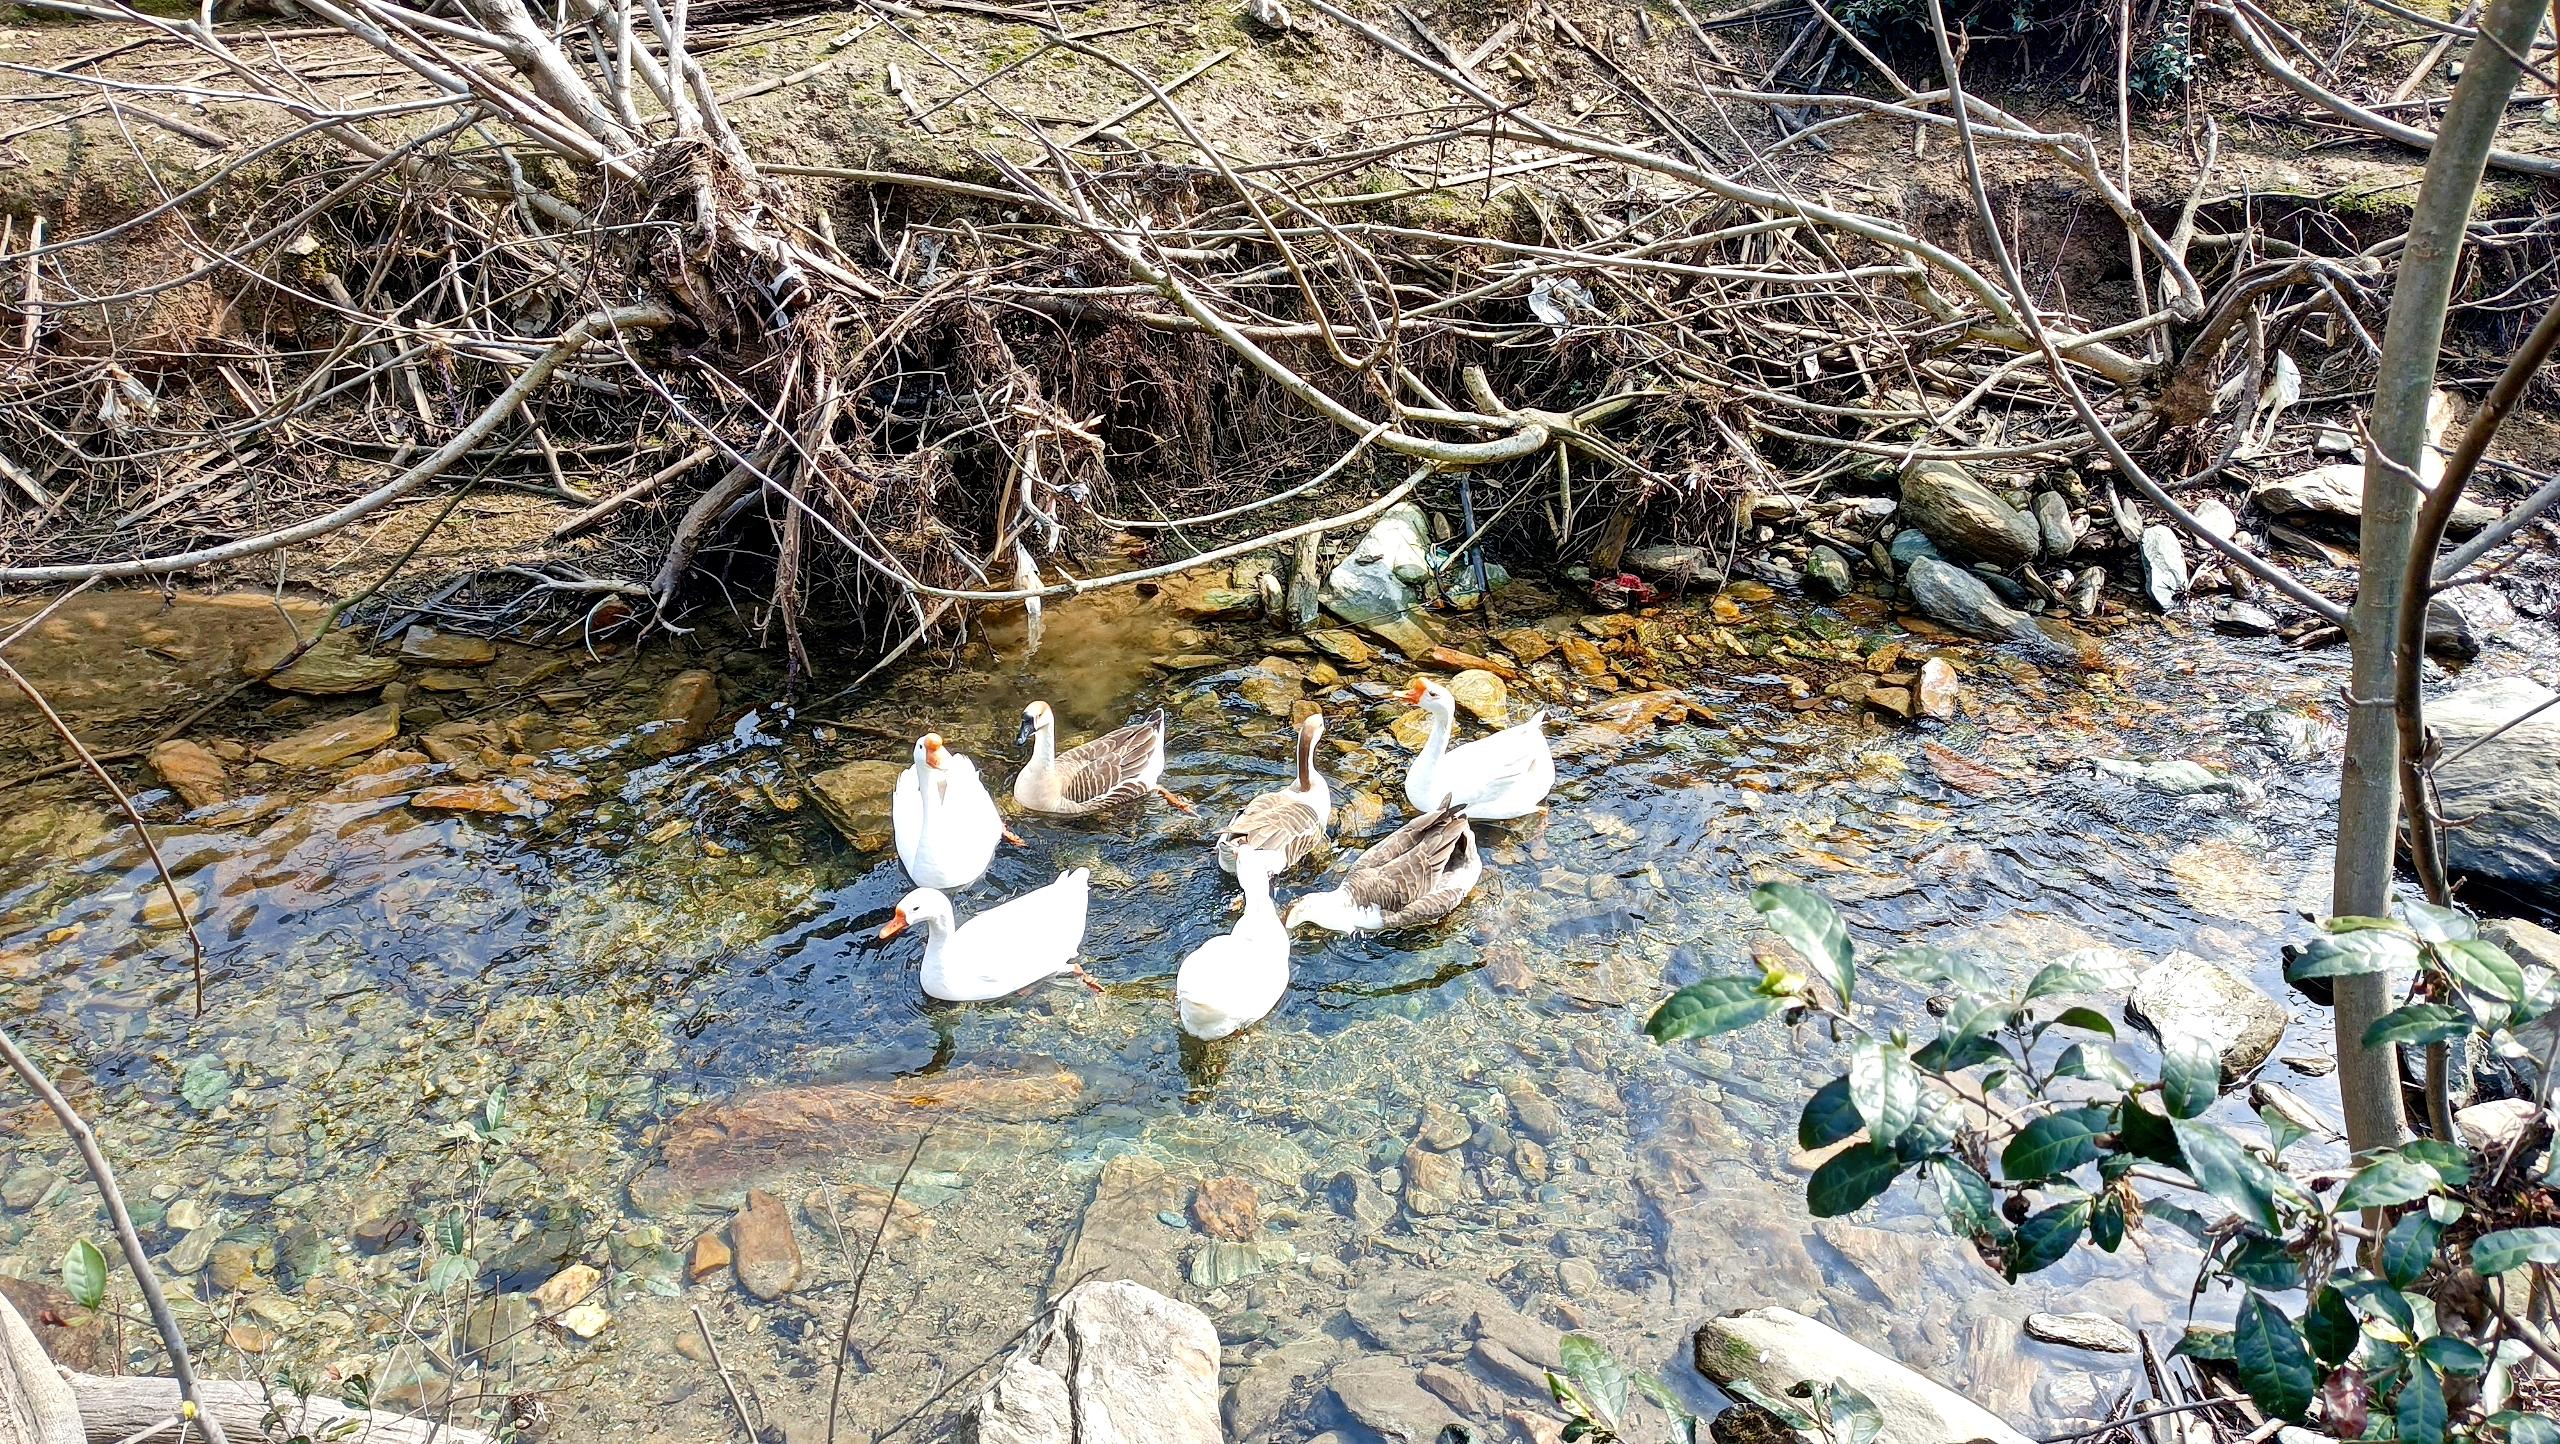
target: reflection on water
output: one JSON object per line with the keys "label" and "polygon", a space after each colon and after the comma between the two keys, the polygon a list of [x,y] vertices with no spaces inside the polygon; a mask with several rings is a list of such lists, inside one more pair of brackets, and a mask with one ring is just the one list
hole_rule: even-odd
{"label": "reflection on water", "polygon": [[[16,981],[14,1027],[39,1047],[97,1121],[215,1367],[335,1389],[359,1374],[386,1400],[545,1398],[564,1438],[730,1438],[736,1426],[686,1310],[699,1304],[737,1383],[780,1427],[820,1420],[857,1260],[920,1127],[927,1136],[853,1326],[849,1438],[936,1425],[1053,1288],[1097,1269],[1139,1278],[1202,1304],[1225,1340],[1237,1437],[1292,1437],[1465,1415],[1495,1438],[1550,1414],[1517,1355],[1553,1327],[1592,1331],[1646,1365],[1676,1366],[1705,1314],[1776,1303],[1829,1319],[2031,1427],[2092,1417],[2133,1378],[2130,1363],[2021,1341],[2027,1312],[2092,1310],[2154,1327],[2183,1320],[2192,1252],[2156,1233],[2006,1288],[1903,1190],[1855,1220],[1807,1220],[1793,1121],[1829,1045],[1770,1027],[1701,1048],[1657,1049],[1640,1032],[1654,999],[1765,947],[1745,898],[1755,880],[1804,880],[1838,900],[1863,938],[1981,947],[2020,970],[2085,945],[2220,958],[2282,998],[2274,947],[2316,897],[2328,772],[2315,726],[2333,678],[2277,649],[2135,625],[2106,638],[2107,669],[2086,676],[1903,632],[1871,603],[1843,614],[1756,592],[1666,613],[1602,689],[1553,656],[1511,690],[1550,707],[1566,746],[1550,814],[1486,831],[1492,872],[1459,916],[1413,936],[1298,941],[1290,997],[1261,1028],[1209,1050],[1182,1047],[1171,1004],[1177,960],[1232,919],[1208,840],[1227,813],[1287,771],[1290,702],[1318,702],[1347,846],[1403,821],[1394,663],[1356,667],[1238,624],[1185,622],[1166,600],[1056,608],[1036,663],[906,671],[871,699],[751,712],[720,741],[663,761],[622,740],[666,669],[644,657],[562,674],[538,753],[592,785],[533,822],[418,812],[405,783],[356,780],[242,823],[165,822],[162,847],[202,906],[212,1013],[185,1017],[186,971],[137,852],[76,794],[21,793],[0,833],[0,968]],[[1161,702],[1178,718],[1168,784],[1200,804],[1195,817],[1153,803],[1085,824],[1023,819],[963,914],[1080,865],[1096,870],[1087,960],[1106,993],[1059,983],[992,1006],[935,1006],[915,988],[916,943],[872,936],[907,885],[891,855],[848,847],[806,802],[815,772],[857,758],[904,760],[913,733],[933,726],[1001,785],[1021,705],[1045,696],[1071,742]],[[104,1233],[61,1143],[18,1113],[0,1175],[0,1272],[48,1278],[71,1238]],[[794,1218],[797,1284],[761,1303],[689,1249],[761,1186]],[[1906,727],[1834,700],[1841,678],[1908,666],[1931,649],[1960,659],[1967,709],[1958,722]],[[2089,757],[2193,757],[2246,785],[2193,798],[2152,794],[2081,765]],[[607,1323],[513,1297],[584,1259]],[[1207,1232],[1193,1194],[1207,1179],[1241,1180],[1254,1216]],[[1689,719],[1614,733],[1640,683],[1678,691]],[[1366,1356],[1439,1364],[1419,1394],[1337,1366]],[[1887,1014],[1925,1030],[1925,998],[1885,985]],[[767,675],[732,663],[733,718]],[[2306,1026],[2281,1053],[2326,1051]],[[2325,1085],[2277,1071],[2321,1107]]]}

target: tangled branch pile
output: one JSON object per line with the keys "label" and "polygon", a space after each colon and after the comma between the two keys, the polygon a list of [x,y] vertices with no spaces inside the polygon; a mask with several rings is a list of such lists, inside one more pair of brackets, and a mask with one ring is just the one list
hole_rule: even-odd
{"label": "tangled branch pile", "polygon": [[[571,599],[584,627],[674,625],[704,603],[749,606],[793,644],[813,594],[902,647],[984,604],[1079,591],[1197,559],[1101,557],[1104,534],[1268,539],[1350,524],[1409,492],[1445,506],[1464,471],[1484,530],[1604,564],[1645,531],[1731,543],[1744,493],[1807,492],[1834,475],[1936,457],[2002,463],[2087,458],[2175,517],[2185,513],[2144,467],[2220,471],[2250,442],[2257,395],[2279,350],[2352,377],[2370,361],[2391,238],[2262,234],[2258,206],[2211,197],[2217,137],[2199,127],[2184,207],[2136,204],[2125,105],[2114,145],[2040,126],[1954,87],[1955,68],[1916,86],[1817,3],[1801,33],[1881,82],[1882,95],[1771,90],[1719,43],[1720,17],[1621,35],[1541,0],[1516,17],[1374,18],[1319,0],[1300,18],[1265,4],[1239,40],[1328,66],[1390,67],[1420,102],[1280,155],[1248,157],[1189,110],[1180,89],[1236,48],[1165,79],[1135,60],[1161,19],[1076,30],[1052,11],[961,0],[930,6],[1033,43],[1001,65],[937,45],[920,10],[865,0],[835,54],[888,45],[940,94],[887,67],[914,132],[966,111],[978,136],[936,173],[805,164],[741,132],[738,106],[835,63],[722,91],[709,63],[759,32],[688,0],[468,0],[416,10],[390,0],[296,0],[315,23],[298,29],[170,18],[114,0],[26,0],[95,47],[13,72],[83,123],[111,122],[160,193],[84,231],[77,186],[61,214],[6,223],[15,324],[0,328],[0,584],[168,576],[250,560],[422,499],[506,486],[577,499],[584,509],[476,584],[493,618]],[[1889,163],[1991,152],[2011,184],[2058,180],[2125,236],[2119,285],[2058,300],[2001,239],[1858,210],[1789,177],[1853,135],[1887,140]],[[1033,77],[1060,63],[1112,77],[1130,104],[1089,125],[1038,114]],[[2239,0],[2205,8],[2263,56],[2304,41]],[[2515,252],[2548,260],[2540,220],[2484,222]],[[153,161],[167,132],[198,148],[191,178]],[[188,118],[190,110],[257,132],[248,142]],[[2537,272],[2473,292],[2547,290]]]}

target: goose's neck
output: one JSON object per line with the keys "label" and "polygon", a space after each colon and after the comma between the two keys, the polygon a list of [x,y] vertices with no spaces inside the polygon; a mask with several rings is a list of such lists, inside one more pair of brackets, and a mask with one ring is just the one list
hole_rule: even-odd
{"label": "goose's neck", "polygon": [[1054,723],[1044,717],[1035,728],[1032,754],[1028,767],[1042,773],[1049,771],[1054,763]]}
{"label": "goose's neck", "polygon": [[1236,930],[1240,933],[1250,932],[1258,935],[1285,934],[1272,898],[1270,881],[1266,878],[1253,878],[1244,882],[1245,906],[1243,916]]}
{"label": "goose's neck", "polygon": [[1316,773],[1315,756],[1318,739],[1314,735],[1300,734],[1297,750],[1297,772],[1294,791],[1304,797],[1321,799],[1327,796],[1328,789],[1324,780]]}
{"label": "goose's neck", "polygon": [[1428,735],[1414,766],[1415,771],[1427,775],[1434,770],[1446,751],[1454,726],[1454,714],[1434,708],[1425,708],[1429,719]]}
{"label": "goose's neck", "polygon": [[917,765],[919,776],[919,810],[922,818],[928,823],[937,812],[943,797],[945,779],[941,773],[928,764],[920,761]]}

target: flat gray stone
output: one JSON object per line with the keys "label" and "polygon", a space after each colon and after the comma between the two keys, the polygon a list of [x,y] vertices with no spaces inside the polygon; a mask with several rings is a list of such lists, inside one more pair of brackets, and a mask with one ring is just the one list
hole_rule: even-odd
{"label": "flat gray stone", "polygon": [[2023,512],[1974,479],[1964,467],[1948,461],[1921,461],[1907,470],[1900,481],[1901,513],[1906,523],[1924,532],[1942,551],[2003,566],[2017,565],[2035,559],[2043,548],[2043,534],[2036,518]]}
{"label": "flat gray stone", "polygon": [[2197,1036],[2210,1040],[2219,1055],[2226,1081],[2263,1064],[2280,1041],[2290,1017],[2283,1006],[2228,969],[2192,953],[2178,952],[2141,973],[2127,1004],[2128,1016],[2160,1037]]}
{"label": "flat gray stone", "polygon": [[[2560,886],[2560,706],[2551,690],[2520,676],[2484,683],[2429,702],[2425,718],[2442,739],[2445,760],[2435,769],[2443,815],[2464,821],[2446,832],[2448,861],[2454,869],[2536,887]],[[2476,748],[2471,745],[2545,703],[2549,707]]]}
{"label": "flat gray stone", "polygon": [[2024,1321],[2024,1332],[2030,1337],[2047,1343],[2094,1352],[2109,1353],[2133,1353],[2139,1349],[2139,1338],[2135,1331],[2118,1321],[2094,1313],[2032,1313]]}
{"label": "flat gray stone", "polygon": [[1694,1340],[1696,1368],[1720,1386],[1742,1379],[1771,1394],[1784,1397],[1798,1383],[1824,1382],[1852,1387],[1874,1402],[1884,1419],[1881,1444],[2025,1444],[2025,1437],[1997,1416],[1932,1380],[1822,1324],[1788,1310],[1772,1307],[1725,1315],[1706,1323]]}

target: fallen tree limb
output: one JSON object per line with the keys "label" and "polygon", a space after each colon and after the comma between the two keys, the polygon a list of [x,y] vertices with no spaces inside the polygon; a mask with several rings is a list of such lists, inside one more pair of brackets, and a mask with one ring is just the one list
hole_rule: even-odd
{"label": "fallen tree limb", "polygon": [[[495,1444],[495,1436],[473,1429],[401,1414],[351,1408],[338,1402],[274,1390],[251,1381],[201,1381],[197,1387],[208,1422],[235,1440],[264,1440],[279,1444],[295,1439],[345,1441],[349,1444]],[[177,1418],[181,1398],[175,1380],[155,1377],[111,1377],[66,1373],[89,1444],[118,1444]],[[157,1437],[175,1440],[179,1432],[172,1429]]]}

